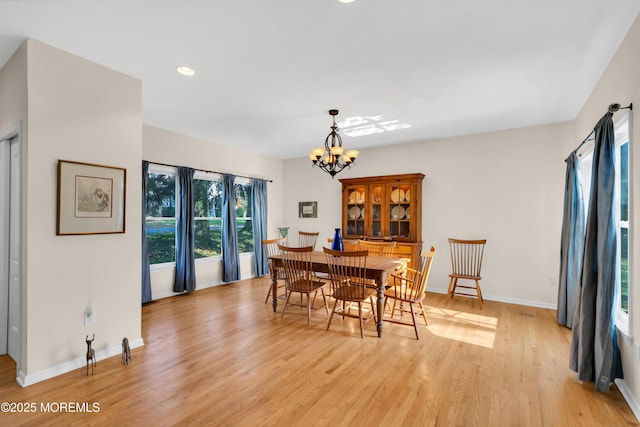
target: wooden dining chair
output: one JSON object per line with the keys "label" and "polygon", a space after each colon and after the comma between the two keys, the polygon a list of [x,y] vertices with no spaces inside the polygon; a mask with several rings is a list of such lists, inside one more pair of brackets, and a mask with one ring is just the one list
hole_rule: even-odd
{"label": "wooden dining chair", "polygon": [[[449,276],[450,280],[447,293],[447,301],[455,295],[469,296],[478,298],[480,308],[483,309],[483,299],[479,281],[481,278],[481,269],[486,239],[478,240],[466,240],[449,238],[452,268],[452,272]],[[475,286],[458,284],[459,279],[475,281]],[[457,288],[474,289],[476,294],[461,292]]]}
{"label": "wooden dining chair", "polygon": [[[284,288],[285,286],[284,281],[285,277],[284,270],[273,266],[273,262],[270,257],[281,253],[278,246],[285,243],[287,241],[286,237],[281,237],[281,238],[262,240],[262,244],[268,259],[268,265],[271,273],[275,267],[277,270],[276,275],[278,282],[279,280],[278,288]],[[265,299],[265,304],[267,303],[272,292],[272,285],[270,281],[267,295]]]}
{"label": "wooden dining chair", "polygon": [[[360,245],[359,247],[360,240],[358,239],[343,239],[343,247],[344,251],[356,251],[361,250]],[[330,247],[333,242],[333,238],[328,238],[327,241]]]}
{"label": "wooden dining chair", "polygon": [[[396,245],[396,241],[382,241],[364,240],[360,240],[358,244],[359,248],[369,251],[369,256],[382,256],[388,258],[394,258],[394,253]],[[377,286],[374,280],[370,279],[368,281],[368,286],[375,287]],[[389,276],[387,282],[389,287],[393,284],[388,282],[392,280]],[[398,268],[404,270],[403,266]]]}
{"label": "wooden dining chair", "polygon": [[[357,251],[361,250],[359,245],[360,239],[343,239],[343,251]],[[330,280],[328,273],[315,273],[320,277],[325,279]],[[333,238],[326,238],[329,245],[329,248],[331,248],[333,242]],[[329,295],[331,296],[331,292]]]}
{"label": "wooden dining chair", "polygon": [[304,295],[307,297],[307,315],[308,325],[310,322],[312,305],[311,298],[311,293],[315,297],[317,290],[321,292],[326,313],[329,314],[324,288],[326,283],[317,279],[312,270],[311,254],[313,251],[313,246],[301,247],[290,247],[279,245],[279,248],[282,254],[283,267],[285,274],[285,283],[287,294],[286,300],[281,317],[282,319],[289,305],[294,305],[305,306],[302,304],[296,304],[290,301],[291,295],[298,292],[301,296],[301,302]]}
{"label": "wooden dining chair", "polygon": [[396,241],[382,241],[364,240],[360,240],[358,244],[362,250],[368,250],[370,256],[382,256],[388,258],[393,258],[396,245]]}
{"label": "wooden dining chair", "polygon": [[[366,286],[366,263],[368,251],[336,251],[323,247],[327,260],[332,289],[332,295],[335,300],[327,327],[327,331],[331,327],[332,320],[338,308],[338,314],[346,317],[359,318],[360,332],[362,338],[364,336],[362,306],[365,301],[369,301],[372,307],[375,307],[373,296],[376,294],[376,290]],[[351,314],[349,309],[352,302],[358,305],[358,316]],[[375,312],[375,308],[372,311],[374,320],[376,319]]]}
{"label": "wooden dining chair", "polygon": [[[388,300],[392,300],[393,304],[390,317],[383,317],[383,320],[390,322],[404,325],[413,326],[417,338],[419,341],[419,335],[417,326],[416,315],[422,315],[426,325],[428,325],[425,309],[423,303],[426,286],[436,249],[432,246],[430,251],[423,251],[420,258],[417,261],[416,269],[407,267],[402,274],[392,274],[393,285],[385,291],[385,307]],[[411,323],[404,320],[402,315],[406,312],[409,312],[411,316]],[[398,318],[394,317],[397,308],[401,316]]]}
{"label": "wooden dining chair", "polygon": [[315,246],[320,232],[311,232],[299,231],[298,234],[299,238],[298,247],[304,247],[311,246],[315,251]]}

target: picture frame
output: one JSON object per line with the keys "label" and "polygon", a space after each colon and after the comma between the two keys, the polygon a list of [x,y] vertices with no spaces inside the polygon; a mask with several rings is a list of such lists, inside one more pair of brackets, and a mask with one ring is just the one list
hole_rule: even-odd
{"label": "picture frame", "polygon": [[112,234],[125,232],[126,169],[118,167],[64,160],[58,160],[57,171],[57,216],[56,235]]}
{"label": "picture frame", "polygon": [[317,218],[317,201],[311,201],[309,202],[299,202],[299,218]]}

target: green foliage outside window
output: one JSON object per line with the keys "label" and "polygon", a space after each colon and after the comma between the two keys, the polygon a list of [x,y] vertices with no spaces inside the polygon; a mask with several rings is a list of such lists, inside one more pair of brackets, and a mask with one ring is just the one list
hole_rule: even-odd
{"label": "green foliage outside window", "polygon": [[[146,221],[147,239],[151,264],[175,262],[175,234],[176,226],[175,211],[176,207],[175,194],[175,176],[163,174],[150,173],[149,178],[147,200],[147,217]],[[220,256],[222,252],[222,213],[223,191],[221,182],[202,179],[194,179],[194,210],[195,258],[202,258],[216,256]],[[240,253],[253,251],[253,237],[251,213],[251,192],[252,188],[250,184],[236,184],[235,186],[238,247]]]}

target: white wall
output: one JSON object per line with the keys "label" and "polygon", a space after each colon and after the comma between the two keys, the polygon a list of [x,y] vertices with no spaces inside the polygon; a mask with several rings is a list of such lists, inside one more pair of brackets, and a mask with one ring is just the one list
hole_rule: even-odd
{"label": "white wall", "polygon": [[[640,418],[640,405],[637,400],[640,395],[640,290],[637,283],[640,278],[640,197],[640,113],[631,114],[630,157],[630,190],[631,194],[630,219],[630,259],[629,282],[630,286],[629,303],[631,318],[631,329],[629,335],[618,333],[618,340],[623,362],[624,380],[621,387],[637,418]],[[636,110],[640,107],[640,55],[640,17],[633,25],[576,119],[575,127],[578,135],[587,135],[606,111],[608,105],[615,102],[625,106],[632,102]]]}
{"label": "white wall", "polygon": [[[4,133],[8,129],[21,128],[21,144],[24,145],[28,133],[27,102],[27,46],[23,43],[4,67],[0,71],[0,133]],[[17,363],[18,370],[26,365],[26,339],[21,339],[20,359]],[[27,154],[24,150],[21,154],[21,179],[23,183],[26,177]],[[22,262],[21,271],[21,277],[26,278],[26,263]],[[24,223],[20,231],[22,240],[26,238],[25,227]],[[24,306],[21,311],[22,325],[26,322]],[[21,210],[24,211],[26,204],[26,198],[21,199]],[[25,259],[26,251],[24,245],[21,249],[21,258]],[[21,300],[26,301],[26,292],[23,286]],[[9,240],[9,236],[0,236],[0,238]]]}
{"label": "white wall", "polygon": [[[278,159],[238,149],[225,145],[149,126],[143,126],[143,160],[179,166],[185,166],[208,171],[232,173],[236,175],[274,180],[267,185],[268,203],[268,238],[277,237],[277,227],[282,223],[283,187],[283,161]],[[207,260],[196,260],[196,290],[222,283],[222,270],[221,257]],[[173,295],[174,267],[163,268],[151,267],[152,299]],[[241,255],[241,279],[254,277],[253,255]]]}
{"label": "white wall", "polygon": [[[558,124],[465,136],[383,148],[362,149],[356,165],[340,174],[339,178],[424,172],[422,231],[423,249],[433,245],[438,250],[427,289],[444,292],[448,285],[450,262],[447,238],[487,238],[481,285],[485,298],[555,308],[557,297],[557,284],[560,234],[564,185],[564,159],[568,154],[566,146],[575,140],[571,123]],[[309,159],[294,159],[285,162],[285,222],[295,234],[297,229],[321,231],[323,244],[341,222],[341,186],[339,181],[311,166]],[[318,219],[297,219],[297,201],[318,200]],[[349,139],[345,138],[344,146],[349,147]]]}
{"label": "white wall", "polygon": [[[26,385],[79,366],[86,354],[85,335],[96,334],[94,347],[99,355],[119,347],[124,335],[134,342],[141,342],[140,277],[140,222],[132,219],[140,218],[141,158],[141,82],[34,40],[27,40],[7,66],[11,69],[13,60],[23,62],[26,50],[26,74],[14,78],[26,81],[27,99],[11,99],[16,93],[2,93],[2,104],[12,118],[21,119],[26,127],[23,137],[22,284],[22,354],[19,381]],[[56,236],[56,168],[58,159],[72,160],[127,168],[126,211],[126,233],[108,235]],[[84,326],[84,309],[90,305],[96,311],[96,324]]]}

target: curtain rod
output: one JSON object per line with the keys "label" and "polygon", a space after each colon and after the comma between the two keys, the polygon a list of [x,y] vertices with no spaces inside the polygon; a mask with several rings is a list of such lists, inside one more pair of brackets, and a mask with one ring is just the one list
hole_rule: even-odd
{"label": "curtain rod", "polygon": [[[268,182],[274,182],[272,181],[274,180],[255,177],[241,175],[233,174],[234,175],[238,177],[250,179],[263,179]],[[226,173],[225,172],[213,171],[197,168],[193,168],[195,169],[204,172],[218,174],[222,175]],[[180,166],[163,163],[151,161],[147,162],[152,163],[158,165],[170,167],[178,167]]]}
{"label": "curtain rod", "polygon": [[[620,107],[620,103],[613,103],[608,106],[608,112],[612,113],[612,114],[622,109],[629,109],[632,111],[633,107],[632,103],[625,107]],[[572,153],[577,153],[577,152],[585,143],[589,141],[595,132],[594,128],[584,139]]]}

